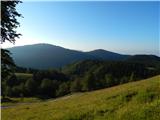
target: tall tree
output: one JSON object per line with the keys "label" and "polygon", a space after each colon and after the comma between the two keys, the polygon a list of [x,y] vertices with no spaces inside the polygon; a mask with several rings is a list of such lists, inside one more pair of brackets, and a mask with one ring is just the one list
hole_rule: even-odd
{"label": "tall tree", "polygon": [[62,96],[67,94],[70,93],[69,87],[69,83],[65,82],[61,83],[63,84],[60,84],[59,88],[56,93],[57,96]]}
{"label": "tall tree", "polygon": [[[5,42],[6,41],[8,41],[12,43],[15,43],[15,40],[17,37],[18,39],[21,34],[17,33],[16,28],[20,26],[20,24],[17,20],[17,17],[22,17],[22,15],[18,13],[16,9],[16,5],[19,3],[21,3],[21,1],[1,1],[1,44]],[[10,56],[10,55],[9,51],[5,50],[6,49],[1,49],[1,56],[2,60],[1,58],[2,68],[2,78],[7,77],[11,71],[13,66],[15,66],[13,59]]]}
{"label": "tall tree", "polygon": [[73,92],[80,92],[81,91],[81,87],[82,87],[80,82],[82,82],[78,79],[77,79],[73,81],[72,80],[70,87],[70,91]]}
{"label": "tall tree", "polygon": [[20,24],[17,20],[17,17],[22,17],[22,15],[18,13],[16,9],[16,5],[19,3],[21,3],[21,1],[1,1],[1,38],[2,36],[1,41],[1,43],[5,42],[6,40],[12,43],[15,43],[15,38],[17,38],[22,34],[17,33],[17,31],[15,29],[20,26]]}
{"label": "tall tree", "polygon": [[54,87],[55,87],[53,83],[53,80],[47,79],[43,79],[41,85],[40,86],[42,94],[47,97],[54,97],[55,96],[55,92]]}
{"label": "tall tree", "polygon": [[94,89],[95,87],[95,82],[94,75],[91,71],[91,73],[88,73],[86,77],[82,82],[82,90],[85,91],[90,91]]}
{"label": "tall tree", "polygon": [[36,86],[37,88],[35,81],[32,79],[28,79],[25,84],[25,89],[26,89],[29,96],[30,96],[34,95],[36,91]]}
{"label": "tall tree", "polygon": [[1,50],[1,69],[2,69],[1,73],[1,77],[4,78],[5,78],[13,72],[13,68],[15,67],[15,64],[11,56],[10,57],[10,52],[8,50],[2,49]]}

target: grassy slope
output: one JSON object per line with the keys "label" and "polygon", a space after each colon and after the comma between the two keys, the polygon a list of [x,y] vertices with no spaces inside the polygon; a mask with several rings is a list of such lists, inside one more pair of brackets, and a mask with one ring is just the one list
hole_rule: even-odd
{"label": "grassy slope", "polygon": [[33,75],[28,73],[15,73],[17,77],[17,78],[22,79],[27,79],[32,78]]}
{"label": "grassy slope", "polygon": [[160,75],[152,78],[145,80],[130,83],[110,88],[99,90],[93,92],[79,93],[64,97],[54,100],[50,100],[46,102],[39,102],[28,105],[19,105],[12,108],[2,109],[2,120],[10,120],[14,118],[14,120],[70,120],[159,120],[160,118]]}
{"label": "grassy slope", "polygon": [[42,99],[30,97],[16,98],[9,98],[8,96],[9,101],[5,102],[2,102],[1,105],[2,107],[7,106],[14,106],[19,103],[31,103],[38,102],[42,101]]}

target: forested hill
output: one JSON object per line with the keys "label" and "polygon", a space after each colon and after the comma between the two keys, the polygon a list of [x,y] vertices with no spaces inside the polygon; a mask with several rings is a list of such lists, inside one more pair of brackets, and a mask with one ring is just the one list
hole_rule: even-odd
{"label": "forested hill", "polygon": [[10,48],[8,49],[12,54],[14,60],[16,64],[17,65],[23,67],[30,68],[41,69],[58,68],[63,67],[69,64],[73,64],[72,63],[84,60],[103,60],[122,61],[136,61],[144,63],[145,62],[149,63],[150,62],[155,62],[160,61],[160,58],[156,56],[152,55],[124,55],[109,51],[108,51],[101,49],[94,50],[89,52],[85,52],[67,49],[62,47],[52,45],[48,44],[36,44],[32,45],[28,45]]}
{"label": "forested hill", "polygon": [[87,54],[80,51],[71,50],[67,49],[61,47],[48,44],[36,44],[34,45],[29,45],[17,47],[10,48],[8,49],[12,54],[14,60],[17,65],[23,67],[32,68],[41,69],[45,69],[61,67],[67,64],[80,60],[88,59],[92,59],[95,58]]}
{"label": "forested hill", "polygon": [[98,74],[98,76],[102,77],[106,75],[104,74],[112,74],[112,76],[117,77],[117,78],[125,76],[129,76],[133,73],[138,77],[139,75],[139,78],[144,78],[151,75],[152,74],[160,74],[160,61],[153,62],[147,61],[143,63],[142,61],[136,62],[128,60],[130,61],[109,61],[91,60],[85,60],[83,61],[77,62],[73,64],[71,64],[63,68],[62,71],[67,74],[78,75],[84,75],[88,73],[91,73]]}
{"label": "forested hill", "polygon": [[8,49],[12,54],[14,60],[17,65],[23,67],[41,69],[56,68],[65,66],[65,65],[73,63],[78,61],[90,59],[91,60],[95,59],[98,60],[120,60],[124,59],[128,57],[128,55],[123,55],[116,53],[104,50],[97,50],[89,52],[85,52],[67,49],[62,47],[52,45],[48,44],[36,44],[32,45],[28,45],[10,48]]}
{"label": "forested hill", "polygon": [[[55,70],[51,69],[45,70],[37,70],[21,68],[17,68],[15,72],[19,73],[21,72],[20,76],[17,74],[10,76],[7,80],[3,79],[2,82],[3,86],[2,91],[2,95],[13,97],[20,97],[23,93],[23,96],[30,96],[28,97],[38,96],[44,98],[57,97],[65,95],[73,92],[77,92],[90,91],[109,87],[133,81],[137,81],[142,79],[151,77],[160,74],[160,63],[158,62],[155,64],[154,62],[149,64],[145,63],[141,63],[126,61],[110,61],[90,60],[85,60],[83,61],[68,65],[60,70]],[[30,73],[29,75],[27,74]]]}
{"label": "forested hill", "polygon": [[126,61],[135,62],[146,64],[155,64],[160,63],[160,57],[153,55],[133,55],[135,56],[131,56],[126,59]]}
{"label": "forested hill", "polygon": [[86,53],[88,53],[88,54],[93,56],[100,60],[125,60],[129,57],[131,56],[129,55],[124,55],[109,51],[108,51],[101,49],[96,49],[98,50],[94,50]]}

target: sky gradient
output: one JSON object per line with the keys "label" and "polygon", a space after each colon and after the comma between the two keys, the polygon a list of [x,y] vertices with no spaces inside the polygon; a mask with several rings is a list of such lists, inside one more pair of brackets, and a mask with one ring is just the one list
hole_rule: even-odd
{"label": "sky gradient", "polygon": [[[43,1],[39,2],[24,2],[17,6],[17,10],[22,14],[24,18],[20,18],[19,21],[22,26],[16,30],[24,35],[17,40],[14,46],[39,43],[47,43],[60,46],[67,48],[85,51],[89,51],[95,49],[103,49],[115,52],[126,54],[154,54],[159,55],[159,48],[160,44],[159,41],[160,27],[159,22],[160,8],[160,2],[108,2],[54,2],[50,1],[46,2]],[[4,47],[12,47],[12,44],[7,42],[1,46]]]}

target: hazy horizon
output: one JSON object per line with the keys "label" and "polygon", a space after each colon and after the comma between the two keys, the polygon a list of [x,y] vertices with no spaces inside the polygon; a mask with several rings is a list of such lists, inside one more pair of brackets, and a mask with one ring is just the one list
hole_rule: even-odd
{"label": "hazy horizon", "polygon": [[[18,19],[21,25],[21,27],[16,30],[23,35],[18,39],[16,40],[15,45],[7,42],[1,45],[3,48],[7,48],[17,46],[41,43],[46,43],[70,49],[78,50],[83,51],[89,51],[97,49],[103,49],[108,51],[112,51],[118,53],[135,55],[133,54],[149,54],[160,55],[159,50],[160,43],[159,42],[159,6],[160,2],[142,2],[138,1],[112,2],[104,1],[98,2],[53,2],[49,1],[45,2],[44,1],[38,2],[29,2],[25,1],[21,4],[19,4],[17,8],[18,12],[22,14],[24,18]],[[33,11],[28,13],[28,10]]]}
{"label": "hazy horizon", "polygon": [[18,47],[28,46],[33,45],[44,44],[51,45],[59,47],[66,49],[78,51],[83,52],[90,52],[96,50],[103,50],[111,52],[116,53],[123,55],[155,55],[159,57],[160,57],[160,55],[153,54],[147,53],[141,53],[133,54],[135,53],[131,54],[127,54],[122,52],[112,51],[105,49],[100,48],[88,50],[84,51],[86,50],[80,50],[76,49],[68,48],[58,45],[56,45],[48,43],[36,43],[32,44],[22,45],[17,46],[7,47],[7,49]]}

